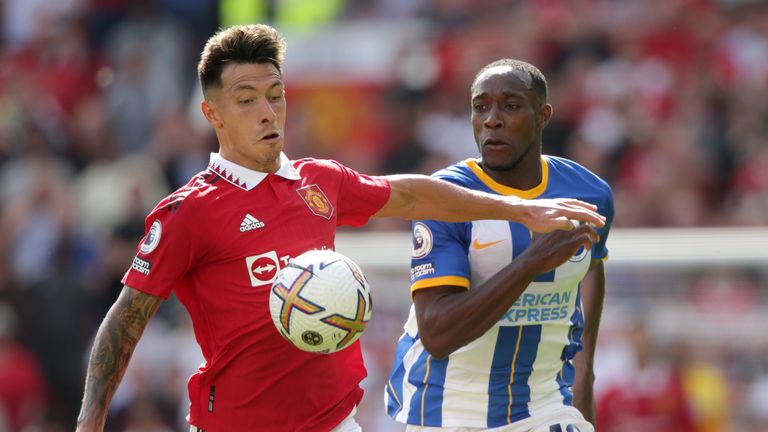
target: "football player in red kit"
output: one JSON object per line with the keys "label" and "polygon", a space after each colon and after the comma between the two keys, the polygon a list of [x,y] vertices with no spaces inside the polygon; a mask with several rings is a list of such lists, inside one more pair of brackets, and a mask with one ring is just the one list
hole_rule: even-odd
{"label": "football player in red kit", "polygon": [[[603,226],[603,220],[591,205],[570,199],[529,201],[471,191],[426,176],[406,175],[376,177],[363,175],[334,161],[309,159],[291,161],[282,153],[286,105],[281,67],[286,46],[280,33],[265,24],[229,27],[210,38],[203,51],[198,69],[204,96],[201,109],[215,130],[220,152],[212,154],[208,168],[191,179],[188,184],[160,202],[146,219],[146,234],[123,281],[125,286],[99,328],[91,354],[77,431],[103,431],[108,407],[141,334],[162,301],[173,292],[189,312],[205,362],[189,381],[190,409],[188,419],[192,431],[359,431],[353,415],[364,391],[358,385],[366,374],[358,342],[336,354],[320,355],[300,351],[281,337],[272,324],[268,307],[269,290],[278,270],[291,258],[311,249],[333,249],[337,225],[360,226],[373,217],[459,221],[482,219],[513,219],[541,232],[572,228],[571,218]],[[572,235],[586,235],[575,228]]]}

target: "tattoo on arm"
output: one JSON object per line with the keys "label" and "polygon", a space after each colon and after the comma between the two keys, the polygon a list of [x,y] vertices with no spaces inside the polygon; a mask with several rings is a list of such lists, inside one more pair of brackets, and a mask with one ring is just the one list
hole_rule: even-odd
{"label": "tattoo on arm", "polygon": [[163,299],[159,297],[143,293],[129,287],[124,287],[119,297],[108,312],[97,333],[89,360],[86,378],[84,396],[77,424],[84,427],[95,426],[98,431],[103,428],[109,404],[127,367],[128,363],[149,319],[155,314]]}

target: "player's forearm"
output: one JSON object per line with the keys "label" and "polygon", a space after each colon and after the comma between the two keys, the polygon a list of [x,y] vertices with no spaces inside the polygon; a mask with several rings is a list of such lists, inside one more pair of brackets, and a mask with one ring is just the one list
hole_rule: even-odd
{"label": "player's forearm", "polygon": [[387,176],[391,189],[390,199],[380,211],[376,213],[376,217],[397,217],[410,220],[430,219],[451,222],[462,222],[474,220],[509,220],[524,224],[532,230],[538,232],[548,232],[559,229],[570,229],[572,225],[569,220],[573,219],[590,223],[598,227],[604,226],[605,219],[597,213],[594,205],[572,199],[548,199],[524,200],[514,196],[507,196],[485,193],[460,187],[445,181],[429,177],[416,175]]}
{"label": "player's forearm", "polygon": [[582,338],[583,348],[574,358],[575,378],[573,390],[574,396],[573,405],[580,410],[586,419],[594,424],[596,415],[595,410],[593,387],[595,378],[594,371],[594,360],[605,293],[605,278],[603,261],[596,261],[586,276],[582,284],[581,292],[584,317],[584,330]]}
{"label": "player's forearm", "polygon": [[591,357],[583,351],[574,358],[575,376],[573,388],[573,406],[579,410],[587,421],[595,425],[596,417],[594,394],[594,383],[595,377]]}
{"label": "player's forearm", "polygon": [[[500,320],[535,277],[537,273],[528,268],[523,260],[518,260],[495,275],[489,280],[465,293],[451,295],[447,293],[424,303],[430,306],[420,310],[417,303],[417,316],[419,320],[419,333],[425,348],[434,357],[438,359],[443,358],[480,337]],[[434,295],[434,293],[424,292],[423,295]],[[505,289],[496,289],[501,285]],[[421,299],[414,298],[415,303]]]}
{"label": "player's forearm", "polygon": [[530,245],[510,263],[481,284],[474,286],[468,291],[457,291],[458,287],[445,286],[436,288],[424,288],[422,292],[416,291],[413,298],[418,322],[419,332],[425,347],[434,356],[440,358],[444,357],[481,336],[504,316],[536,277],[561,265],[581,247],[589,247],[598,240],[597,232],[588,225],[582,225],[570,231],[558,231],[548,234],[534,236]]}
{"label": "player's forearm", "polygon": [[399,175],[388,177],[392,189],[390,201],[376,216],[393,216],[411,220],[430,219],[451,222],[461,222],[480,219],[497,219],[520,220],[524,210],[521,205],[522,200],[512,197],[508,199],[463,188],[442,180],[420,175]]}
{"label": "player's forearm", "polygon": [[585,372],[593,370],[593,366],[605,294],[605,280],[604,265],[602,260],[595,260],[581,284],[581,296],[584,319],[584,329],[582,339],[583,346],[581,351],[577,355],[580,365],[583,366]]}
{"label": "player's forearm", "polygon": [[114,394],[127,367],[128,363],[148,321],[155,313],[161,300],[153,296],[145,295],[126,287],[108,313],[98,330],[90,356],[87,370],[83,401],[77,423],[77,432],[102,431],[104,427],[109,405]]}
{"label": "player's forearm", "polygon": [[593,373],[585,371],[581,373],[577,372],[573,389],[573,406],[580,411],[585,419],[595,426],[596,422],[596,415],[593,388],[594,377]]}

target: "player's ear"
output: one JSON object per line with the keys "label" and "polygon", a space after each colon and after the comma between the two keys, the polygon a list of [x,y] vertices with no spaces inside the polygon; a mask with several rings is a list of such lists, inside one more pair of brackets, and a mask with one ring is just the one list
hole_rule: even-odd
{"label": "player's ear", "polygon": [[544,104],[540,109],[539,113],[539,117],[540,127],[542,129],[547,126],[552,117],[553,113],[553,108],[551,104]]}
{"label": "player's ear", "polygon": [[203,114],[207,120],[214,128],[218,128],[222,126],[222,123],[217,111],[213,105],[210,101],[204,99],[201,103],[201,110]]}

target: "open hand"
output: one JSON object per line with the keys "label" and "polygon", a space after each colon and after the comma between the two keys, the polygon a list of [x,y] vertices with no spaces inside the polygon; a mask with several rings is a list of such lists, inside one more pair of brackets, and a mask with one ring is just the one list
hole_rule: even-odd
{"label": "open hand", "polygon": [[521,200],[526,210],[520,222],[535,232],[546,233],[558,230],[573,230],[575,225],[571,220],[590,224],[598,228],[605,226],[605,218],[596,212],[597,206],[575,199],[559,198],[557,199],[545,199]]}

